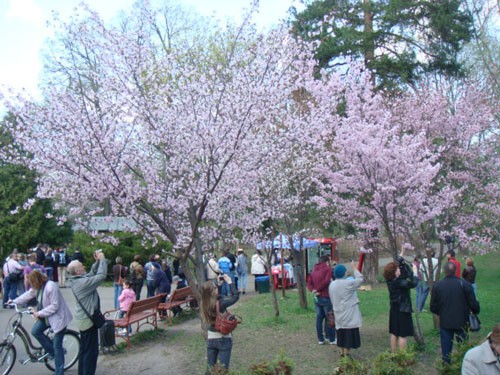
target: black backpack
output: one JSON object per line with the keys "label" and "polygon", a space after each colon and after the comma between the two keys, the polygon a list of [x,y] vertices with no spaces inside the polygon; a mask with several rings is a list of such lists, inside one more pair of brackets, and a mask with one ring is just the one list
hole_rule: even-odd
{"label": "black backpack", "polygon": [[117,350],[115,336],[115,326],[113,320],[106,320],[103,326],[99,330],[99,344],[101,352],[105,354],[116,351]]}

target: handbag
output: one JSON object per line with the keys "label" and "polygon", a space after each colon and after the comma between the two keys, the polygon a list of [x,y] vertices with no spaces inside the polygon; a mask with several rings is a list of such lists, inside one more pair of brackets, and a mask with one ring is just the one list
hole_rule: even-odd
{"label": "handbag", "polygon": [[122,286],[123,286],[124,282],[125,282],[125,278],[122,277],[122,266],[120,266],[118,281],[118,284]]}
{"label": "handbag", "polygon": [[[481,322],[478,316],[472,312],[470,312],[469,315],[469,319],[468,321],[469,325],[468,329],[472,332],[477,332],[480,330],[481,326]],[[467,302],[467,297],[464,289],[462,280],[460,280],[460,283],[466,300]]]}
{"label": "handbag", "polygon": [[328,311],[326,316],[327,318],[327,323],[329,327],[334,328],[335,328],[336,324],[335,322],[335,318],[334,311],[332,310],[330,311]]}
{"label": "handbag", "polygon": [[236,328],[238,324],[242,323],[241,317],[232,314],[227,310],[223,313],[220,312],[219,305],[219,300],[216,303],[216,314],[215,329],[219,332],[224,335],[228,335],[230,333]]}
{"label": "handbag", "polygon": [[21,278],[22,273],[21,272],[17,272],[17,270],[13,271],[15,272],[10,272],[10,270],[7,263],[7,269],[9,273],[8,276],[7,276],[10,282],[17,282],[22,279]]}
{"label": "handbag", "polygon": [[100,299],[99,294],[97,294],[98,300],[98,305],[93,314],[91,316],[89,313],[82,304],[78,298],[73,290],[72,290],[74,295],[77,302],[90,320],[91,320],[94,326],[99,329],[100,328],[105,324],[106,320],[100,309]]}
{"label": "handbag", "polygon": [[469,316],[469,322],[470,328],[468,329],[472,332],[477,332],[480,330],[481,326],[481,322],[479,318],[476,314],[472,313],[470,313]]}

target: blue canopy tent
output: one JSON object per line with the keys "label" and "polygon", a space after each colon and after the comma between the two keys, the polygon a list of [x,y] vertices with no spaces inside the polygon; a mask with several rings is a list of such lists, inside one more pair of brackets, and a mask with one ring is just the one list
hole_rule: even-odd
{"label": "blue canopy tent", "polygon": [[[268,249],[291,249],[290,242],[289,244],[288,235],[281,234],[277,236],[271,241],[261,242],[257,244],[257,249],[262,250],[263,248]],[[318,241],[311,240],[306,238],[302,238],[302,249],[306,249],[316,247],[320,244]],[[300,237],[293,235],[293,246],[294,250],[300,250]]]}

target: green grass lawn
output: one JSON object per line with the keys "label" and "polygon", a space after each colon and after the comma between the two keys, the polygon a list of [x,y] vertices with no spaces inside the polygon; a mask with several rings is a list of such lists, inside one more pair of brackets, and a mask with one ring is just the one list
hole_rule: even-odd
{"label": "green grass lawn", "polygon": [[[336,346],[328,345],[319,346],[316,339],[314,306],[311,294],[308,294],[309,309],[304,310],[299,307],[296,290],[286,290],[286,298],[281,298],[281,291],[278,292],[280,315],[275,318],[270,293],[246,295],[230,310],[243,318],[243,322],[233,334],[234,340],[231,364],[231,370],[238,374],[248,373],[248,368],[256,363],[273,360],[279,353],[283,353],[295,363],[294,374],[332,374],[340,359],[339,350]],[[378,355],[389,350],[388,316],[389,306],[387,286],[382,283],[370,291],[358,291],[363,319],[363,325],[361,329],[361,348],[353,351],[353,357],[371,367]],[[480,332],[471,334],[471,342],[480,342],[496,323],[500,321],[500,304],[498,296],[500,281],[500,253],[493,253],[483,256],[476,256],[478,296],[481,306],[481,314],[482,328]],[[416,361],[409,373],[439,374],[437,367],[440,357],[440,349],[438,331],[433,328],[432,314],[428,312],[419,315],[426,345],[422,350],[417,351]],[[186,364],[187,373],[203,373],[205,365],[205,342],[199,333],[175,338],[176,344],[183,346],[190,356],[199,359]],[[410,337],[409,344],[414,345],[415,341]],[[413,289],[412,300],[414,305],[415,295]],[[426,307],[427,311],[430,300],[429,295]]]}

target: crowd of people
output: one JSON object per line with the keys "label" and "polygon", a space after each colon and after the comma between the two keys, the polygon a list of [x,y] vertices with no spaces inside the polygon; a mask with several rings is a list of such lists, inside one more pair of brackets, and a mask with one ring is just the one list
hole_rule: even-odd
{"label": "crowd of people", "polygon": [[[479,314],[480,307],[476,297],[477,289],[475,283],[476,270],[470,257],[466,257],[463,272],[453,250],[448,251],[443,269],[444,276],[440,281],[436,280],[438,262],[433,253],[422,261],[416,257],[411,265],[404,259],[404,249],[397,260],[389,263],[384,267],[383,275],[389,292],[389,319],[388,326],[391,352],[407,349],[407,338],[415,335],[412,316],[413,310],[410,290],[416,288],[416,308],[419,313],[425,311],[424,307],[429,290],[429,277],[436,282],[431,292],[430,311],[439,316],[439,323],[442,358],[443,363],[450,364],[454,341],[462,341],[467,338],[470,314]],[[327,342],[340,348],[341,356],[350,356],[350,350],[361,347],[360,329],[362,322],[357,291],[363,281],[363,276],[358,270],[355,263],[351,261],[349,270],[344,264],[332,264],[329,256],[321,256],[309,276],[307,286],[314,295],[316,311],[316,331],[318,343],[323,346]],[[497,371],[500,365],[496,343],[499,335],[493,334],[483,346],[489,359],[496,358]],[[335,330],[330,323],[329,314],[334,315]],[[481,374],[480,371],[473,374]],[[493,352],[488,351],[490,347]]]}
{"label": "crowd of people", "polygon": [[2,271],[3,308],[9,308],[6,304],[8,298],[12,300],[29,289],[29,275],[33,270],[37,270],[46,275],[48,280],[57,282],[60,288],[66,287],[66,268],[71,260],[76,259],[83,262],[83,257],[78,248],[70,257],[65,247],[55,247],[53,250],[49,245],[39,244],[25,253],[14,250],[5,260]]}
{"label": "crowd of people", "polygon": [[[36,299],[37,309],[34,317],[38,320],[31,331],[45,351],[44,355],[54,359],[57,375],[64,372],[64,357],[61,340],[65,329],[74,316],[81,334],[81,348],[78,374],[95,374],[98,354],[98,331],[92,320],[93,313],[101,308],[97,288],[107,277],[108,261],[101,250],[94,252],[94,262],[89,272],[85,270],[82,254],[78,251],[69,256],[64,248],[54,250],[38,245],[27,257],[13,251],[3,265],[3,308],[10,308],[11,302],[22,305]],[[350,351],[361,347],[360,331],[362,320],[357,292],[363,281],[363,276],[352,260],[348,266],[332,263],[329,256],[322,255],[308,278],[307,287],[314,295],[316,314],[316,332],[319,345],[327,344],[339,346],[341,356],[350,356]],[[207,348],[207,369],[219,361],[224,368],[229,368],[232,348],[232,334],[223,335],[214,328],[218,309],[222,313],[239,299],[239,294],[245,294],[247,285],[248,259],[244,249],[238,249],[235,255],[228,249],[217,259],[214,253],[209,253],[206,260],[206,283],[201,287],[200,316],[208,331]],[[443,278],[435,283],[431,294],[430,311],[439,316],[442,361],[449,364],[454,342],[466,339],[470,313],[478,314],[480,310],[475,282],[476,270],[470,257],[466,258],[463,270],[452,249],[447,254]],[[417,258],[411,264],[405,260],[403,250],[397,261],[390,262],[384,267],[383,276],[386,281],[389,295],[388,327],[391,351],[406,349],[407,338],[414,335],[412,315],[413,311],[410,290],[416,288],[416,310],[423,313],[429,290],[429,279],[436,280],[438,262],[433,253],[422,260]],[[140,299],[144,283],[147,290],[146,297],[164,293],[166,301],[175,289],[186,286],[187,282],[179,259],[170,260],[154,254],[143,264],[140,256],[136,255],[130,265],[124,265],[121,257],[117,257],[112,268],[115,306],[121,318],[125,315],[134,301]],[[475,368],[491,368],[499,370],[500,325],[497,325],[484,343],[468,352],[463,361],[469,374],[481,374]],[[268,274],[268,267],[261,251],[257,250],[250,260],[250,273],[256,277]],[[59,288],[66,287],[66,282],[70,286],[76,302],[74,314],[68,309]],[[43,333],[50,325],[56,334],[52,341]]]}

